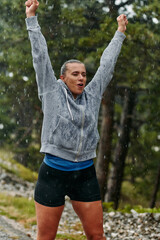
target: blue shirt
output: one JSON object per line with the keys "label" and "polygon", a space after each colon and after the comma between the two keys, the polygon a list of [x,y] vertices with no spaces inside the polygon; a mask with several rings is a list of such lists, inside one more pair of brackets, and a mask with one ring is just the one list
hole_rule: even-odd
{"label": "blue shirt", "polygon": [[74,162],[57,157],[53,155],[47,154],[45,154],[44,161],[44,163],[53,168],[64,171],[72,171],[84,169],[89,167],[93,165],[93,159],[88,160],[86,161],[78,162]]}

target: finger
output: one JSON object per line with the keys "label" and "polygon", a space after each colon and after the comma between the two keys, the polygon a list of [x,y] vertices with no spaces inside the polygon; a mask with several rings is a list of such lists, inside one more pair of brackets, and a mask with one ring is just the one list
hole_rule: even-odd
{"label": "finger", "polygon": [[32,0],[34,4],[39,5],[39,2],[36,0]]}
{"label": "finger", "polygon": [[121,15],[117,17],[117,21],[124,20],[126,19],[126,15],[122,14]]}
{"label": "finger", "polygon": [[119,17],[123,19],[127,16],[123,14],[122,13]]}
{"label": "finger", "polygon": [[121,17],[119,15],[117,18],[117,21],[119,21]]}
{"label": "finger", "polygon": [[25,2],[25,4],[28,8],[29,7],[32,5],[32,1],[30,0],[29,0]]}
{"label": "finger", "polygon": [[125,19],[125,24],[128,24],[128,19]]}
{"label": "finger", "polygon": [[39,6],[39,2],[36,0],[29,0],[25,2],[26,7],[31,7],[32,5],[38,7]]}

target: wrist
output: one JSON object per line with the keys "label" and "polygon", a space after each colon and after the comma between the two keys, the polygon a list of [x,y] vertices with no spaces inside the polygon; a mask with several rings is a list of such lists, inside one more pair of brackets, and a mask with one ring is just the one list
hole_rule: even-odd
{"label": "wrist", "polygon": [[27,18],[29,18],[35,16],[35,13],[28,13],[26,14]]}
{"label": "wrist", "polygon": [[125,27],[120,26],[120,28],[119,26],[117,30],[123,33],[125,33],[126,29]]}

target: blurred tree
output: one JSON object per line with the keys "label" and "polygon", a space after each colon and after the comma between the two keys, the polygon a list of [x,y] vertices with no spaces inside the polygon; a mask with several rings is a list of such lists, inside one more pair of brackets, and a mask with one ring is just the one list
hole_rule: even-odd
{"label": "blurred tree", "polygon": [[[127,38],[123,48],[122,53],[118,61],[113,81],[117,82],[119,86],[120,85],[126,85],[131,87],[135,92],[142,91],[139,89],[146,89],[150,88],[150,83],[154,81],[154,78],[157,78],[159,70],[157,69],[158,61],[155,62],[155,55],[156,57],[155,50],[158,54],[159,37],[156,32],[157,26],[154,22],[151,16],[152,21],[150,21],[151,26],[145,19],[144,15],[140,14],[139,11],[146,11],[146,2],[140,1],[138,6],[138,2],[135,3],[134,8],[137,15],[129,19],[130,24],[129,24],[127,32]],[[107,142],[105,142],[103,137],[100,142],[99,147],[97,162],[97,173],[99,180],[101,184],[102,198],[106,189],[106,183],[107,179],[104,178],[108,176],[107,170],[109,169],[110,155],[108,155],[109,149],[107,149],[111,147],[111,135],[112,137],[111,130],[109,132],[110,140]],[[113,106],[113,96],[112,98],[112,102],[106,101],[111,115],[108,115],[108,123],[111,122],[111,127],[114,126],[111,120],[113,118],[113,114],[114,110],[110,111],[110,106]],[[115,175],[117,181],[121,186],[121,181],[118,176],[123,176],[124,167],[125,165],[123,163],[123,167],[119,173]],[[115,201],[115,197],[110,197],[114,195],[113,194],[114,188],[109,192],[111,196],[105,197],[111,201]],[[110,183],[116,179],[113,180],[112,172],[116,172],[116,163],[111,171],[110,178]],[[146,108],[144,109],[146,115],[149,116],[148,109]],[[150,10],[156,4],[152,2],[152,6],[148,5]],[[148,69],[153,75],[153,77],[149,77]],[[153,112],[155,113],[155,107],[156,106],[152,105]],[[116,191],[118,194],[119,190],[120,186],[118,186]],[[154,68],[155,72],[153,74],[153,61],[154,63]],[[101,133],[106,131],[105,129],[101,129]],[[124,163],[125,160],[124,158],[120,160]],[[118,156],[117,152],[115,152],[114,156]],[[122,144],[123,145],[127,144],[124,141]],[[153,11],[152,14],[157,16],[159,14],[153,14]],[[157,89],[155,85],[153,89]],[[155,100],[158,96],[154,96]],[[103,155],[101,150],[104,150]],[[110,92],[111,90],[109,87],[108,89]],[[104,126],[107,127],[102,124],[102,128]],[[113,93],[116,92],[112,90]],[[144,96],[144,91],[142,93]],[[149,100],[148,95],[147,98]],[[142,102],[139,104],[143,104]],[[104,107],[102,104],[102,108]],[[145,155],[145,151],[143,154]],[[144,8],[141,7],[144,6]],[[152,101],[149,102],[152,103]],[[108,157],[108,159],[105,158]]]}
{"label": "blurred tree", "polygon": [[150,204],[150,208],[154,208],[156,203],[157,195],[157,194],[159,190],[160,184],[160,165],[159,165],[156,178],[155,180],[155,184],[152,196]]}
{"label": "blurred tree", "polygon": [[[155,146],[159,146],[159,142],[158,138],[159,134],[159,120],[160,112],[156,107],[159,102],[159,96],[160,84],[158,80],[159,70],[159,60],[158,56],[160,36],[158,27],[159,23],[158,18],[154,19],[159,15],[160,7],[157,1],[136,1],[134,8],[136,14],[133,19],[135,22],[129,26],[129,44],[133,44],[129,52],[129,47],[127,46],[128,50],[128,54],[125,55],[127,63],[127,69],[135,69],[129,73],[127,70],[124,77],[131,81],[131,86],[137,93],[138,101],[133,116],[133,123],[131,141],[127,161],[126,170],[130,169],[128,176],[133,174],[137,178],[134,178],[135,182],[134,186],[150,202],[151,193],[153,192],[153,185],[155,181],[153,176],[156,174],[159,163],[160,151],[158,150],[155,155]],[[136,159],[132,165],[131,163],[131,159]],[[127,178],[127,171],[124,177]]]}
{"label": "blurred tree", "polygon": [[114,202],[114,206],[116,210],[118,207],[119,200],[120,196],[122,182],[123,180],[123,176],[125,165],[125,161],[127,156],[128,150],[128,146],[130,142],[130,132],[132,128],[133,108],[134,110],[135,102],[135,92],[129,88],[125,88],[123,93],[124,97],[123,111],[122,111],[120,124],[119,129],[119,134],[118,132],[119,139],[116,146],[114,159],[113,162],[113,166],[110,173],[110,178],[108,182],[108,187],[106,196],[105,200],[108,202]]}

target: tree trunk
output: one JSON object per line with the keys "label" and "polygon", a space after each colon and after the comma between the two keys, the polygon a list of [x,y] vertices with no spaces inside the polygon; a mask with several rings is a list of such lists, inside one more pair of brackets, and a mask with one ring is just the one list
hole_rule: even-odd
{"label": "tree trunk", "polygon": [[158,170],[158,171],[155,184],[153,193],[150,205],[150,208],[154,208],[155,206],[157,195],[159,189],[160,183],[160,164]]}
{"label": "tree trunk", "polygon": [[98,154],[96,164],[96,168],[97,176],[100,187],[101,194],[102,200],[103,202],[105,196],[107,183],[108,171],[110,161],[111,153],[112,133],[113,129],[113,125],[114,105],[114,88],[113,86],[109,86],[106,91],[104,98],[102,102],[102,119],[101,130],[100,135],[101,137],[98,149]]}
{"label": "tree trunk", "polygon": [[131,118],[134,106],[135,98],[135,93],[128,89],[125,89],[124,103],[123,110],[121,117],[120,131],[119,134],[119,140],[116,147],[114,161],[113,160],[113,165],[108,183],[108,191],[105,198],[105,201],[110,202],[114,202],[114,206],[116,210],[117,209],[120,196],[121,185],[122,183],[123,175],[125,164],[125,159],[127,155],[130,138],[131,122],[132,124]]}

